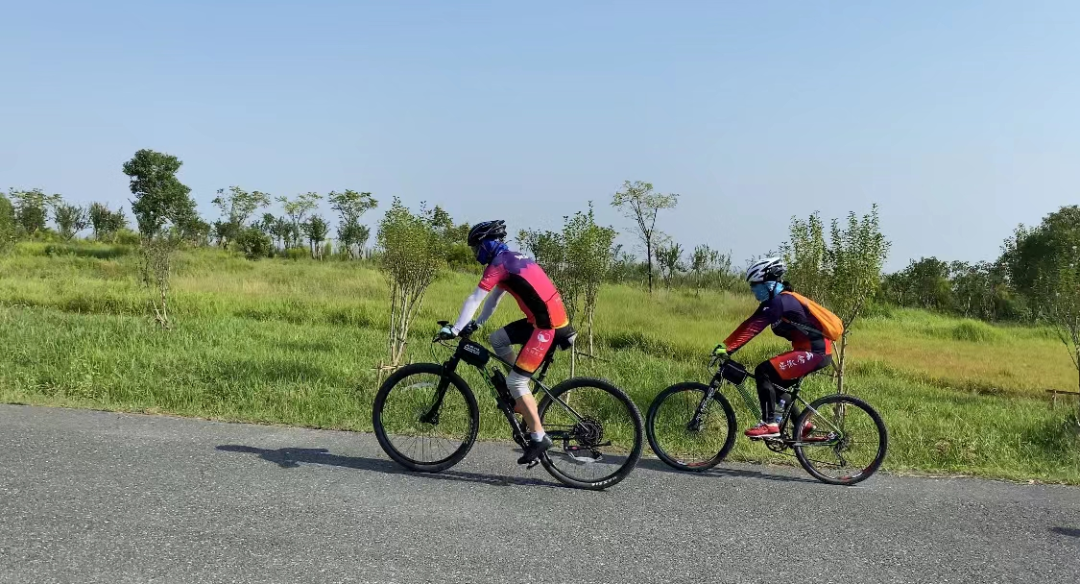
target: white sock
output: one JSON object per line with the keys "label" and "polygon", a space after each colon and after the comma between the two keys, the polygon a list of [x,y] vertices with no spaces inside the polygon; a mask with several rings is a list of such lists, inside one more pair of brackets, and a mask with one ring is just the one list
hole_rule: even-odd
{"label": "white sock", "polygon": [[546,435],[546,432],[532,432],[531,431],[530,436],[533,441],[539,441],[543,439]]}

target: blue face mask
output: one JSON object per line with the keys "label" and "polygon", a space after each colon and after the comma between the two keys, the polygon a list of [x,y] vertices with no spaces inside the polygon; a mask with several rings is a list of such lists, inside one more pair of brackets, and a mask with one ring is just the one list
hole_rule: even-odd
{"label": "blue face mask", "polygon": [[474,250],[477,261],[482,264],[489,264],[494,258],[499,253],[509,248],[504,242],[496,240],[487,240],[481,242]]}
{"label": "blue face mask", "polygon": [[764,282],[751,285],[751,289],[756,299],[762,302],[769,300],[773,294],[779,294],[783,289],[783,284],[779,282]]}

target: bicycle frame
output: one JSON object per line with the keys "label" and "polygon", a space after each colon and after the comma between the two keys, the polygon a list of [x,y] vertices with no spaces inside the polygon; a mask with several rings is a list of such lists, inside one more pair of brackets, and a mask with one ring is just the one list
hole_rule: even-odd
{"label": "bicycle frame", "polygon": [[[780,423],[781,438],[777,440],[787,446],[824,446],[833,444],[843,438],[843,431],[830,421],[826,419],[804,399],[800,395],[802,379],[798,379],[790,388],[784,388],[785,392],[791,395],[790,401],[785,405]],[[825,441],[800,442],[786,436],[786,432],[796,401],[800,402],[806,409],[818,414],[836,435]],[[718,357],[713,357],[709,364],[708,369],[716,368],[715,372],[702,399],[699,403],[686,428],[690,431],[699,431],[701,426],[701,419],[707,405],[716,393],[722,388],[725,383],[735,384],[723,376],[723,369],[730,359],[722,359]],[[756,405],[750,402],[741,387],[736,386],[749,409],[761,416]]]}
{"label": "bicycle frame", "polygon": [[[471,339],[469,334],[463,334],[460,338],[453,354],[442,364],[444,373],[440,379],[435,400],[428,412],[421,416],[421,421],[432,424],[437,424],[442,403],[450,383],[448,373],[454,372],[462,361],[474,367],[496,391],[496,402],[499,409],[505,416],[511,428],[514,440],[523,447],[526,439],[526,432],[515,415],[514,406],[516,400],[511,396],[505,383],[496,383],[486,365],[478,365],[469,361],[473,357],[483,357],[485,361],[493,359],[511,369],[514,365]],[[585,418],[559,397],[552,394],[551,389],[542,382],[554,358],[555,349],[553,347],[545,358],[537,374],[532,376],[533,385],[554,402],[558,404],[572,416],[577,423],[583,422]],[[549,430],[548,434],[553,440],[570,438],[568,431]],[[484,351],[487,355],[477,355],[467,350],[471,348],[476,348]]]}

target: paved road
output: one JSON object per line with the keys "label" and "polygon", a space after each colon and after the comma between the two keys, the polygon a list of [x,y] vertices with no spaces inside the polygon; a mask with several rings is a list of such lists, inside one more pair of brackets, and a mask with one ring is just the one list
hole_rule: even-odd
{"label": "paved road", "polygon": [[0,406],[0,583],[341,582],[575,582],[1018,582],[1023,581],[1080,582],[1080,489],[961,479],[919,479],[878,475],[859,488],[832,487],[805,479],[799,470],[731,464],[707,477],[666,472],[656,461],[644,461],[628,480],[603,494],[561,488],[539,467],[525,473],[514,464],[517,454],[504,444],[480,444],[461,465],[441,475],[408,475],[385,457],[371,435],[16,406]]}

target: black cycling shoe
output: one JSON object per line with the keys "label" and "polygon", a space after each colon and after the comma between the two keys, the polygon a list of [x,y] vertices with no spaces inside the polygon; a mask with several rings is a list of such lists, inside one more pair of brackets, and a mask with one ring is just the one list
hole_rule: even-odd
{"label": "black cycling shoe", "polygon": [[552,440],[546,434],[541,440],[537,441],[530,440],[526,445],[524,449],[524,453],[517,461],[518,464],[527,464],[533,462],[542,454],[553,446]]}

